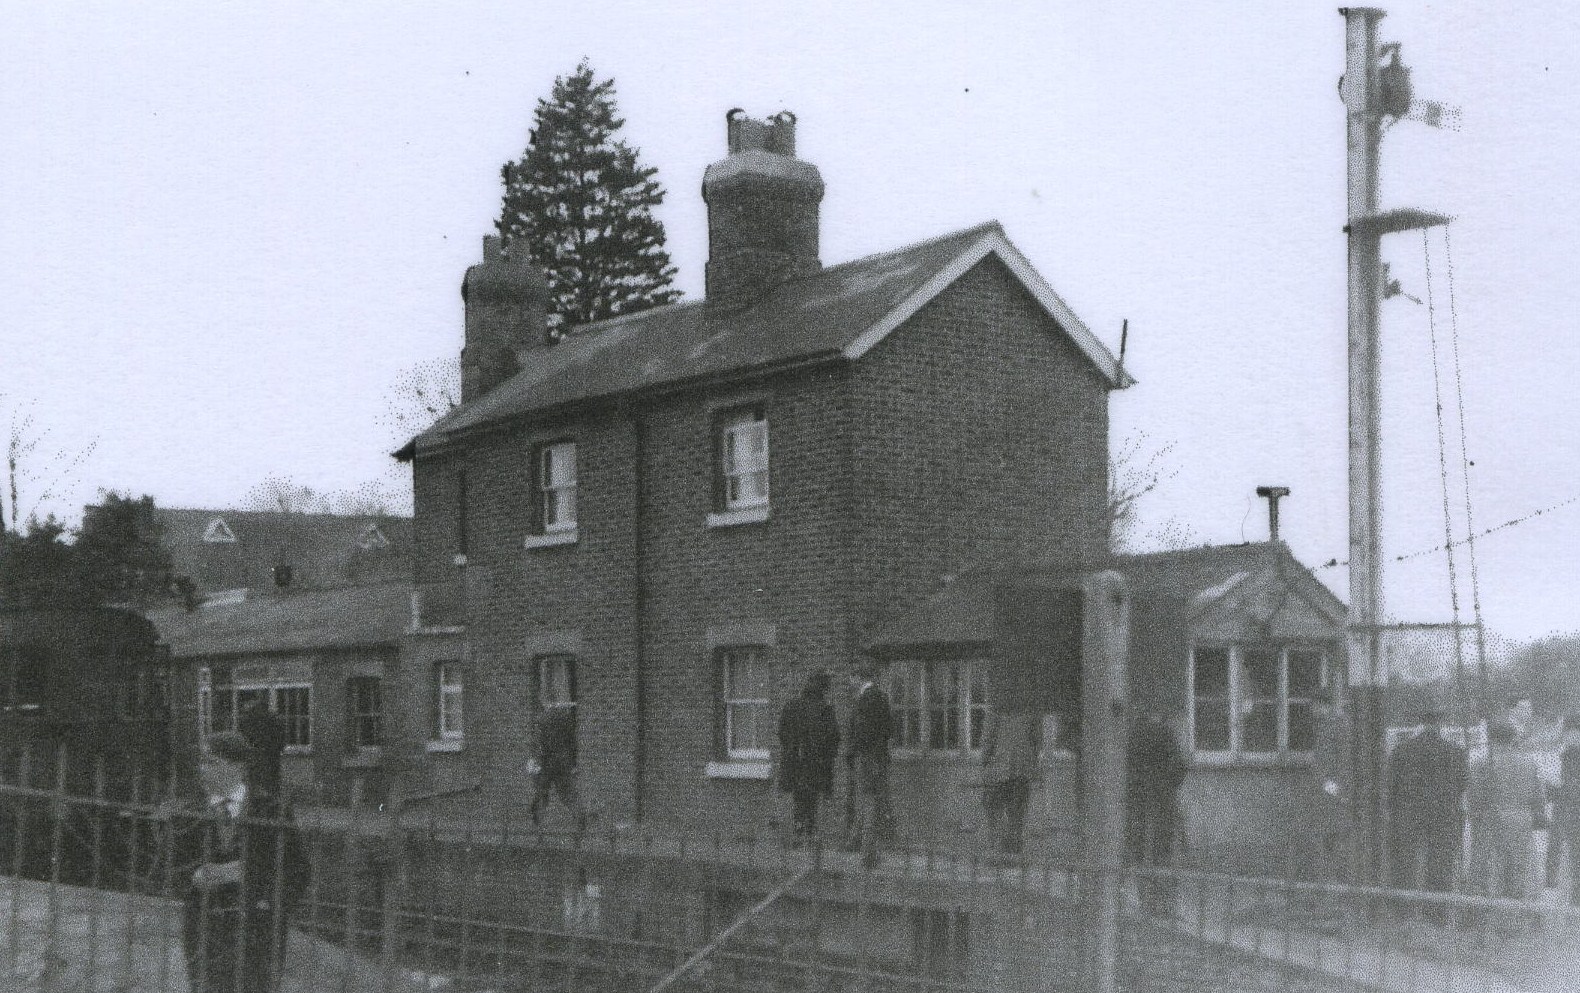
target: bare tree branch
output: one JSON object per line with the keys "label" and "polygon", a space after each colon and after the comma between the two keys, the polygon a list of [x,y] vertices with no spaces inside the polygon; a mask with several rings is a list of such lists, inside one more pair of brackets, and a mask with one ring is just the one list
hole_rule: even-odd
{"label": "bare tree branch", "polygon": [[[1176,445],[1173,441],[1160,445],[1152,445],[1148,434],[1143,430],[1127,436],[1110,457],[1109,465],[1107,509],[1110,548],[1117,551],[1130,549],[1135,542],[1139,502],[1146,496],[1178,474],[1178,469],[1171,467],[1169,458]],[[1158,537],[1171,544],[1178,541],[1189,541],[1187,527],[1172,521]]]}
{"label": "bare tree branch", "polygon": [[36,401],[14,402],[0,393],[0,407],[7,408],[8,426],[5,449],[5,493],[0,499],[0,531],[20,531],[39,516],[50,501],[60,499],[68,487],[80,481],[80,473],[97,446],[97,439],[80,448],[54,445],[51,429],[40,425],[35,408]]}
{"label": "bare tree branch", "polygon": [[434,422],[459,405],[461,380],[459,358],[451,357],[420,362],[402,370],[386,393],[384,415],[379,419],[390,431],[397,444],[401,444],[432,426]]}

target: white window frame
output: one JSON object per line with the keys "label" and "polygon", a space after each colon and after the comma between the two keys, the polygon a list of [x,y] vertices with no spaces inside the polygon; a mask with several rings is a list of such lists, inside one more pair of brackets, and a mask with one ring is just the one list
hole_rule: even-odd
{"label": "white window frame", "polygon": [[[347,749],[353,751],[368,751],[382,748],[387,737],[386,716],[383,681],[381,677],[357,674],[348,676],[345,682],[346,716],[347,722]],[[359,685],[370,685],[376,690],[377,708],[371,711],[362,709],[360,695],[353,691]],[[376,731],[374,742],[360,742],[361,721],[372,718]]]}
{"label": "white window frame", "polygon": [[768,506],[770,501],[770,452],[769,425],[765,412],[759,407],[730,414],[721,425],[720,451],[722,482],[722,510],[729,511]]}
{"label": "white window frame", "polygon": [[577,527],[577,446],[575,441],[561,441],[540,446],[537,457],[538,511],[543,534],[557,534],[576,531]]}
{"label": "white window frame", "polygon": [[[305,754],[311,752],[316,724],[313,714],[313,688],[311,683],[298,680],[246,679],[231,682],[217,688],[213,684],[211,668],[199,668],[198,715],[200,736],[227,731],[235,731],[239,708],[238,694],[249,692],[264,692],[269,712],[280,717],[280,691],[297,690],[306,691],[307,711],[300,715],[285,715],[287,742],[285,748],[286,754]],[[215,717],[214,700],[217,692],[224,692],[229,702],[226,726],[218,727],[213,724]],[[296,741],[298,727],[306,729],[300,736],[303,740]]]}
{"label": "white window frame", "polygon": [[561,652],[536,656],[534,661],[538,705],[543,708],[574,705],[577,701],[577,659],[575,655]]}
{"label": "white window frame", "polygon": [[[725,757],[732,761],[766,761],[770,758],[771,714],[772,707],[771,694],[772,680],[769,670],[769,653],[764,645],[729,645],[716,649],[716,663],[719,667],[722,716],[722,744]],[[737,696],[738,689],[732,683],[732,661],[749,657],[761,671],[761,696]],[[758,715],[756,726],[758,747],[735,747],[736,711],[740,708],[752,708]]]}
{"label": "white window frame", "polygon": [[[890,666],[888,685],[895,730],[895,751],[901,755],[924,756],[980,755],[982,739],[990,711],[987,677],[990,660],[979,658],[900,660]],[[949,669],[959,671],[961,692],[954,704],[958,744],[935,744],[932,726],[933,692],[938,679]],[[911,695],[902,692],[902,679],[917,687],[913,707]],[[914,734],[907,733],[914,723]]]}
{"label": "white window frame", "polygon": [[458,742],[464,740],[464,675],[458,661],[441,661],[435,665],[436,719],[437,741]]}
{"label": "white window frame", "polygon": [[[272,712],[286,723],[288,739],[297,738],[296,729],[298,721],[304,722],[307,729],[304,742],[296,742],[292,741],[287,744],[287,750],[311,748],[313,717],[312,713],[313,701],[312,687],[310,683],[275,683],[270,690],[270,707]],[[303,691],[306,695],[306,711],[301,714],[285,714],[281,708],[281,694],[287,691]]]}
{"label": "white window frame", "polygon": [[206,666],[197,670],[197,709],[199,742],[203,741],[212,732],[213,710],[212,670]]}
{"label": "white window frame", "polygon": [[[1331,676],[1328,650],[1322,645],[1300,642],[1269,642],[1237,643],[1194,643],[1190,648],[1187,694],[1187,724],[1191,752],[1197,762],[1205,764],[1274,764],[1295,761],[1311,761],[1312,750],[1292,750],[1289,746],[1289,717],[1291,706],[1310,706],[1315,702],[1312,696],[1292,697],[1290,691],[1290,657],[1293,652],[1316,655],[1319,667],[1318,689],[1328,687]],[[1247,650],[1276,651],[1278,658],[1278,686],[1276,702],[1277,728],[1276,748],[1270,750],[1250,750],[1245,745],[1244,719],[1249,712],[1242,673]],[[1229,713],[1229,740],[1227,749],[1206,749],[1197,747],[1197,653],[1202,650],[1226,651],[1228,670],[1227,704]]]}

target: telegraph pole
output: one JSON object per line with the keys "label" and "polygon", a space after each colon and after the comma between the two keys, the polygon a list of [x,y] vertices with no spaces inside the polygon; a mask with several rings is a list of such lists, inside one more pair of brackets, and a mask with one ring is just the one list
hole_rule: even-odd
{"label": "telegraph pole", "polygon": [[1346,66],[1340,89],[1347,116],[1348,350],[1349,580],[1348,669],[1355,711],[1357,766],[1361,773],[1356,809],[1355,882],[1377,880],[1382,864],[1384,730],[1383,692],[1388,678],[1381,659],[1382,606],[1380,548],[1381,530],[1379,320],[1384,291],[1381,240],[1383,234],[1447,223],[1448,217],[1416,210],[1378,210],[1379,148],[1385,119],[1412,116],[1409,71],[1401,64],[1399,44],[1378,45],[1377,26],[1386,13],[1378,8],[1340,8],[1346,23]]}

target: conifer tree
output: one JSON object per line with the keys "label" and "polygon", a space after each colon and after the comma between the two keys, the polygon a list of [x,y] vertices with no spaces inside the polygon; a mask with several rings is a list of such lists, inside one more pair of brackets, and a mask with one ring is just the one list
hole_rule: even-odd
{"label": "conifer tree", "polygon": [[652,210],[663,202],[664,190],[655,178],[656,168],[641,166],[636,150],[614,136],[626,122],[617,116],[613,79],[598,80],[585,59],[571,75],[557,78],[550,99],[539,100],[524,156],[503,166],[504,196],[497,227],[506,247],[525,243],[532,262],[546,270],[551,293],[549,320],[553,331],[671,302],[680,294],[670,287],[676,272],[664,247],[665,231]]}

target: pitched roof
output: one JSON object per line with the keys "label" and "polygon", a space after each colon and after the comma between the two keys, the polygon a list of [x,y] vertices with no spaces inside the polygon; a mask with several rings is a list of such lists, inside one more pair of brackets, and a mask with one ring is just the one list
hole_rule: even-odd
{"label": "pitched roof", "polygon": [[188,576],[205,592],[231,588],[272,586],[274,566],[291,565],[293,586],[331,586],[340,584],[405,578],[410,574],[413,539],[411,518],[388,515],[353,515],[188,508],[156,508],[156,514],[163,527],[162,543],[170,552],[176,573]]}
{"label": "pitched roof", "polygon": [[718,314],[700,301],[687,301],[586,325],[550,348],[533,351],[524,369],[489,393],[448,414],[397,454],[402,457],[475,427],[563,406],[704,378],[810,361],[859,358],[990,253],[1002,261],[1104,379],[1117,388],[1131,382],[1108,350],[1035,271],[994,221],[900,249],[826,268],[813,275],[786,282],[745,310]]}
{"label": "pitched roof", "polygon": [[[1344,624],[1344,604],[1291,555],[1282,542],[1200,547],[1184,550],[1120,556],[1086,566],[1068,563],[980,566],[952,580],[930,598],[881,625],[867,641],[867,651],[887,655],[944,646],[984,646],[994,642],[995,590],[1005,585],[1054,586],[1079,583],[1083,573],[1104,568],[1116,569],[1125,577],[1133,603],[1141,605],[1165,597],[1184,597],[1194,619],[1219,611],[1265,610],[1264,595],[1270,585],[1288,585],[1319,620],[1336,626]],[[1133,631],[1141,618],[1133,617]]]}
{"label": "pitched roof", "polygon": [[148,616],[176,658],[263,654],[388,645],[396,644],[410,624],[412,587],[409,581],[262,595],[235,602],[204,605],[190,611],[179,608],[166,608],[149,612]]}

